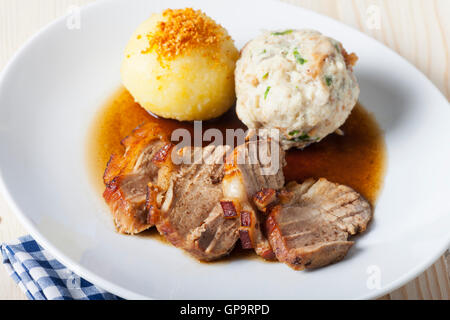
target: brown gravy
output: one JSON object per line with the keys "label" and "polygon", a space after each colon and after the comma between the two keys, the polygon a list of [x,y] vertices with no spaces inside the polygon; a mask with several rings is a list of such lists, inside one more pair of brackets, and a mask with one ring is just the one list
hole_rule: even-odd
{"label": "brown gravy", "polygon": [[[149,113],[136,103],[132,97],[126,89],[120,88],[107,102],[100,110],[96,116],[92,127],[88,136],[88,151],[87,153],[89,168],[95,184],[100,189],[104,188],[102,177],[110,157],[112,153],[122,154],[124,150],[121,144],[122,139],[129,135],[133,129],[142,124],[150,121],[156,123],[170,134],[174,129],[183,128],[189,130],[193,136],[193,123],[160,118]],[[241,128],[246,130],[245,126],[236,116],[234,110],[231,110],[217,120],[204,121],[202,125],[203,131],[213,127],[225,132],[226,129],[234,129]]]}
{"label": "brown gravy", "polygon": [[386,152],[383,134],[373,116],[358,103],[347,120],[341,128],[344,133],[344,137],[333,133],[320,142],[309,146],[303,150],[288,150],[287,155],[287,165],[284,170],[286,181],[296,180],[301,181],[311,177],[317,178],[324,177],[331,181],[350,186],[360,193],[374,205],[383,182],[385,168]]}
{"label": "brown gravy", "polygon": [[[372,115],[366,110],[358,103],[342,128],[344,135],[331,134],[323,140],[302,150],[288,150],[287,155],[287,165],[284,169],[286,181],[296,180],[300,182],[309,177],[324,177],[333,182],[349,185],[364,196],[374,205],[383,182],[386,158],[386,151],[382,132]],[[99,192],[103,192],[103,186],[102,177],[107,163],[112,153],[120,154],[124,151],[120,141],[125,137],[137,126],[145,122],[150,121],[157,123],[169,133],[178,128],[185,128],[193,132],[193,125],[189,122],[180,122],[173,120],[162,119],[152,115],[139,106],[125,89],[121,88],[110,99],[97,115],[88,137],[89,144],[87,153],[89,166],[95,185],[99,188]],[[203,123],[203,130],[210,128],[217,128],[223,131],[228,128],[246,128],[232,109],[218,120],[207,121]],[[156,232],[149,232],[142,235],[154,238],[159,238]]]}

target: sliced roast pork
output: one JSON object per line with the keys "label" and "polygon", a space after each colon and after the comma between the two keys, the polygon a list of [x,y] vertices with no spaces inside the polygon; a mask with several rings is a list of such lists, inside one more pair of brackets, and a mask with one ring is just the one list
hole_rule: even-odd
{"label": "sliced roast pork", "polygon": [[269,260],[276,259],[268,240],[263,231],[265,217],[260,213],[252,200],[256,193],[263,188],[272,190],[273,195],[278,190],[282,188],[284,184],[284,176],[282,170],[285,162],[284,153],[277,143],[270,140],[259,140],[255,141],[250,141],[237,147],[227,159],[227,163],[225,169],[225,176],[223,181],[224,199],[220,202],[225,215],[230,217],[234,214],[240,221],[239,231],[241,243],[243,248],[249,249],[253,248],[259,256]]}
{"label": "sliced roast pork", "polygon": [[364,231],[372,217],[371,205],[358,193],[349,187],[330,182],[323,178],[318,180],[310,179],[301,184],[293,183],[288,184],[276,203],[272,202],[268,210],[269,214],[266,223],[266,231],[271,245],[278,260],[297,270],[320,267],[336,262],[344,258],[353,243],[348,240],[349,236]]}
{"label": "sliced roast pork", "polygon": [[217,259],[229,253],[233,248],[238,238],[239,220],[235,217],[224,217],[220,202],[223,198],[222,187],[222,182],[224,174],[224,161],[228,148],[224,146],[209,146],[205,148],[184,148],[177,152],[179,159],[175,162],[184,161],[180,163],[174,163],[173,172],[168,186],[154,185],[150,184],[147,205],[150,212],[151,221],[155,223],[158,231],[166,237],[172,244],[185,250],[198,259],[208,261]]}
{"label": "sliced roast pork", "polygon": [[175,246],[183,249],[198,259],[208,261],[217,259],[230,253],[239,238],[244,248],[254,249],[257,254],[266,259],[277,259],[297,270],[323,266],[343,259],[354,242],[348,240],[349,236],[364,231],[372,217],[372,211],[368,202],[359,194],[349,187],[329,182],[325,179],[310,179],[301,184],[293,182],[284,186],[283,166],[285,162],[284,153],[278,144],[269,139],[252,140],[234,149],[227,157],[228,146],[209,146],[205,148],[187,147],[175,152],[173,145],[158,126],[151,124],[146,124],[134,130],[122,143],[125,150],[123,155],[112,155],[104,175],[105,189],[104,197],[111,209],[117,230],[122,233],[136,234],[154,225]]}
{"label": "sliced roast pork", "polygon": [[130,136],[126,137],[122,142],[125,152],[121,155],[113,154],[107,166],[104,176],[104,181],[106,188],[103,194],[105,200],[111,210],[116,228],[120,233],[131,234],[135,234],[143,231],[154,225],[148,221],[148,211],[146,208],[147,186],[150,182],[157,183],[158,179],[160,164],[166,157],[172,146],[167,137],[160,128],[151,123],[145,124],[135,129]]}

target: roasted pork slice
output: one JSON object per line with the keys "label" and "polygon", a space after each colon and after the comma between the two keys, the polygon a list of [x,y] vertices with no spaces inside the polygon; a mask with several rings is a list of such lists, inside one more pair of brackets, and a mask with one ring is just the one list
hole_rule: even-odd
{"label": "roasted pork slice", "polygon": [[361,195],[349,187],[330,182],[323,178],[318,180],[310,179],[301,184],[289,183],[277,203],[268,210],[269,214],[266,223],[266,231],[271,245],[278,260],[285,263],[296,270],[321,267],[339,261],[345,257],[353,242],[348,240],[349,236],[365,230],[372,216],[371,206]]}
{"label": "roasted pork slice", "polygon": [[283,187],[284,183],[284,176],[282,170],[285,162],[284,157],[284,153],[277,143],[270,140],[258,140],[256,141],[249,141],[244,144],[237,147],[227,159],[223,184],[224,198],[221,203],[223,211],[225,216],[231,216],[232,208],[240,221],[239,233],[242,247],[246,249],[253,248],[258,255],[266,259],[271,260],[276,259],[269,242],[263,231],[265,217],[259,211],[252,199],[260,189],[271,190],[273,196],[275,192]]}
{"label": "roasted pork slice", "polygon": [[[224,146],[209,146],[205,148],[184,148],[177,152],[180,156],[174,165],[168,188],[162,191],[160,185],[150,185],[147,206],[150,210],[151,221],[155,222],[158,231],[166,237],[172,244],[185,250],[198,259],[206,261],[214,260],[228,254],[233,248],[238,238],[239,220],[235,217],[225,217],[220,202],[223,198],[222,183],[224,172],[224,161],[228,148]],[[182,159],[182,163],[177,162]]]}
{"label": "roasted pork slice", "polygon": [[[137,128],[127,137],[121,142],[124,147],[124,152],[122,155],[114,154],[111,157],[104,174],[104,182],[106,186],[103,196],[106,202],[110,207],[115,225],[118,232],[128,234],[135,234],[143,231],[154,225],[148,221],[148,210],[146,209],[147,187],[149,183],[156,183],[164,178],[164,174],[168,175],[167,167],[162,165],[166,162],[172,146],[167,137],[157,125],[151,124],[145,124]],[[164,170],[159,169],[164,166]]]}

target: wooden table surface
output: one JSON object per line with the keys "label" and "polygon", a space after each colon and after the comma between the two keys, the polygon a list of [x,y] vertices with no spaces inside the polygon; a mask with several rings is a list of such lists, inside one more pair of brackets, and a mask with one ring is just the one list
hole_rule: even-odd
{"label": "wooden table surface", "polygon": [[[450,94],[449,71],[450,14],[450,0],[283,0],[329,16],[364,32],[389,46],[412,63],[427,76],[444,94],[449,100]],[[95,0],[0,0],[0,72],[11,57],[24,42],[38,30],[54,19],[69,12],[73,6],[82,6]],[[399,289],[384,297],[384,299],[450,299],[450,285],[448,267],[450,259],[448,253],[416,279]],[[4,199],[0,195],[0,243],[11,240],[27,233],[9,209]],[[27,299],[5,272],[4,268],[0,266],[0,299]]]}

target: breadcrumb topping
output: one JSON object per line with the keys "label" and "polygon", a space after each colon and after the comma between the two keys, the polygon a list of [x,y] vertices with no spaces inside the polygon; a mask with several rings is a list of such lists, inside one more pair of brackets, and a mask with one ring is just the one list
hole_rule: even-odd
{"label": "breadcrumb topping", "polygon": [[349,53],[343,48],[342,49],[342,54],[344,58],[347,68],[350,68],[348,69],[353,70],[353,67],[356,63],[358,59],[358,56],[354,53],[347,54]]}
{"label": "breadcrumb topping", "polygon": [[146,35],[149,43],[149,48],[141,52],[145,54],[155,50],[158,55],[159,59],[164,58],[168,60],[175,58],[175,57],[195,48],[204,48],[214,46],[218,44],[222,41],[231,38],[223,33],[223,28],[199,10],[194,10],[190,8],[183,9],[168,9],[163,12],[164,21],[158,22],[155,32]]}

